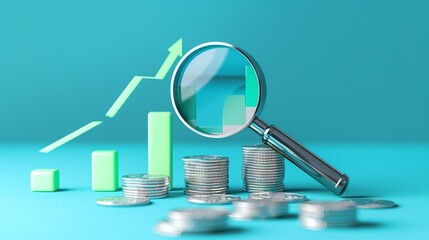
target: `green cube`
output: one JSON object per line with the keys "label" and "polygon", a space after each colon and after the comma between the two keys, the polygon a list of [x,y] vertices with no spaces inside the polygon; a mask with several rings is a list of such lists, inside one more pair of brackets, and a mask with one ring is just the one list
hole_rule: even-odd
{"label": "green cube", "polygon": [[31,172],[31,191],[36,192],[51,192],[55,191],[59,189],[59,170],[57,169],[36,169],[32,171]]}
{"label": "green cube", "polygon": [[118,152],[114,150],[101,150],[92,152],[92,191],[116,191],[118,188]]}

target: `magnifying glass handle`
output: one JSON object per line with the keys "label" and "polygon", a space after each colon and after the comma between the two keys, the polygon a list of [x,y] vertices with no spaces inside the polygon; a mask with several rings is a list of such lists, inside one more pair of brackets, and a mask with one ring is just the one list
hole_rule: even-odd
{"label": "magnifying glass handle", "polygon": [[249,127],[262,136],[262,141],[278,152],[320,183],[335,194],[340,195],[346,190],[349,180],[348,176],[340,172],[290,137],[273,125],[268,125],[256,116]]}

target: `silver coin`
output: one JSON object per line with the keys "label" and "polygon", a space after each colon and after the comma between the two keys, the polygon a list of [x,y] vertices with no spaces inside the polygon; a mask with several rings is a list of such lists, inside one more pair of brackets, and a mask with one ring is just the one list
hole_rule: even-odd
{"label": "silver coin", "polygon": [[312,229],[315,230],[328,228],[347,227],[352,226],[356,224],[358,222],[354,221],[350,221],[340,222],[334,223],[321,220],[313,219],[300,219],[300,221],[301,225],[308,229]]}
{"label": "silver coin", "polygon": [[177,209],[170,211],[169,216],[170,220],[174,219],[185,220],[183,219],[204,220],[226,219],[227,219],[227,217],[229,213],[226,209],[220,208],[185,208],[181,209]]}
{"label": "silver coin", "polygon": [[210,195],[204,194],[206,195],[194,195],[188,196],[186,200],[189,202],[193,203],[202,204],[228,204],[241,199],[240,197],[232,195],[220,194],[208,194]]}
{"label": "silver coin", "polygon": [[226,192],[228,189],[228,187],[224,187],[210,188],[202,188],[198,187],[198,188],[189,187],[185,187],[185,191],[186,190],[189,192],[195,191],[202,192],[206,192],[207,194],[211,194],[215,192]]}
{"label": "silver coin", "polygon": [[360,198],[357,198],[353,199],[348,199],[343,201],[347,202],[351,202],[355,204],[357,208],[368,209],[375,209],[388,208],[392,208],[398,206],[392,201],[386,200],[372,199]]}
{"label": "silver coin", "polygon": [[163,236],[170,237],[177,237],[181,235],[182,231],[181,229],[177,227],[173,224],[167,221],[162,221],[155,225],[155,226],[153,230],[156,233]]}
{"label": "silver coin", "polygon": [[189,189],[184,189],[184,194],[187,195],[194,195],[211,194],[226,194],[227,192],[227,190],[212,190],[210,191],[206,190],[202,191]]}
{"label": "silver coin", "polygon": [[184,161],[195,162],[215,162],[224,161],[228,161],[229,158],[225,156],[215,155],[197,155],[193,156],[188,156],[182,157],[183,162]]}
{"label": "silver coin", "polygon": [[147,198],[138,198],[140,199],[129,198],[121,196],[116,196],[112,197],[108,197],[96,199],[96,204],[106,206],[131,206],[146,205],[150,203],[150,200]]}
{"label": "silver coin", "polygon": [[145,174],[127,174],[129,175],[124,175],[123,178],[128,179],[140,179],[156,181],[162,181],[169,177],[164,175]]}
{"label": "silver coin", "polygon": [[129,195],[125,195],[124,193],[124,197],[132,199],[144,199],[142,198],[156,199],[167,198],[169,195],[168,194],[164,195],[131,195],[133,194]]}
{"label": "silver coin", "polygon": [[289,202],[290,203],[294,203],[303,202],[307,200],[306,196],[301,194],[285,192],[261,192],[257,193],[253,193],[249,194],[249,199],[276,199],[285,200]]}

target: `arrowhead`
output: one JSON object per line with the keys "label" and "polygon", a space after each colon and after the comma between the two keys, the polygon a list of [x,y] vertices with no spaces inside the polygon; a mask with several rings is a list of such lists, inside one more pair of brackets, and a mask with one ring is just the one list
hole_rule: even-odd
{"label": "arrowhead", "polygon": [[181,57],[182,55],[182,38],[181,38],[173,44],[168,50],[170,53]]}

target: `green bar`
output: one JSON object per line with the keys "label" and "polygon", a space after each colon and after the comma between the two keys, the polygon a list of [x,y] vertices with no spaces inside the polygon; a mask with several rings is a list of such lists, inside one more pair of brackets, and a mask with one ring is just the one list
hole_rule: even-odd
{"label": "green bar", "polygon": [[171,112],[149,112],[148,115],[148,173],[151,174],[164,175],[170,177],[170,190],[172,187],[172,183],[173,179],[172,172],[172,116]]}
{"label": "green bar", "polygon": [[100,150],[92,152],[92,191],[116,191],[118,188],[118,152],[114,150]]}
{"label": "green bar", "polygon": [[81,135],[95,127],[102,123],[102,121],[93,121],[86,125],[71,133],[66,136],[47,146],[39,151],[39,152],[43,153],[47,153],[55,149],[68,142]]}
{"label": "green bar", "polygon": [[242,125],[246,123],[246,115],[245,100],[245,96],[241,95],[229,95],[225,101],[223,112],[223,125]]}
{"label": "green bar", "polygon": [[59,170],[57,169],[36,169],[32,171],[31,172],[31,191],[36,192],[51,192],[55,191],[59,189]]}
{"label": "green bar", "polygon": [[245,90],[246,102],[245,106],[250,107],[256,107],[258,104],[260,92],[259,86],[259,82],[255,71],[252,66],[246,66],[245,69]]}

